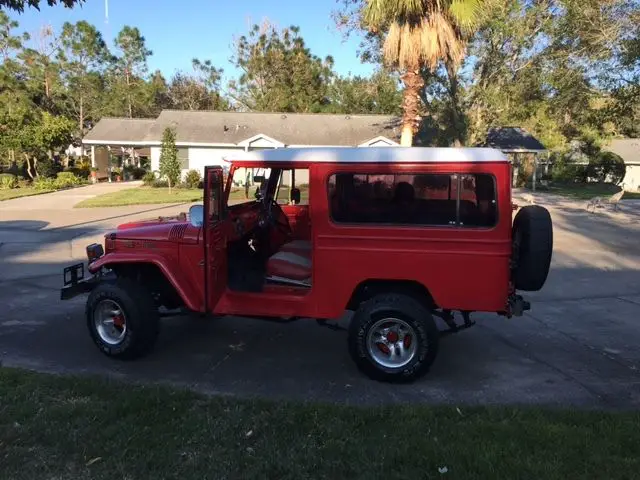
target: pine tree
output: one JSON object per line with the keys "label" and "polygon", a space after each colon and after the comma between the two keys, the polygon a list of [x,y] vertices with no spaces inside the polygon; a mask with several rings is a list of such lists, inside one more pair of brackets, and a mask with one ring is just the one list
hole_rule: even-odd
{"label": "pine tree", "polygon": [[159,163],[159,169],[162,176],[167,178],[170,193],[173,186],[177,184],[181,174],[181,165],[178,159],[177,150],[175,143],[176,137],[175,131],[168,127],[164,130],[163,134],[160,158]]}

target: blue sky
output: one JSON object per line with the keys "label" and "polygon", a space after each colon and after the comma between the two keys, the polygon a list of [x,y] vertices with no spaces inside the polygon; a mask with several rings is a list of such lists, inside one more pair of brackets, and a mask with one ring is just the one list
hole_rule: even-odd
{"label": "blue sky", "polygon": [[336,30],[329,14],[340,5],[334,0],[287,1],[283,0],[245,0],[235,1],[207,0],[109,0],[109,24],[105,24],[105,0],[86,0],[84,5],[69,10],[60,6],[49,7],[44,3],[39,11],[28,7],[23,14],[11,14],[20,24],[20,29],[35,33],[43,24],[49,24],[58,30],[64,22],[88,21],[98,27],[111,46],[118,31],[125,25],[137,26],[145,37],[148,47],[154,52],[149,61],[150,72],[159,68],[168,79],[177,70],[191,70],[191,58],[210,59],[219,67],[224,68],[227,80],[236,73],[228,60],[232,54],[233,39],[247,32],[251,23],[261,23],[265,18],[280,27],[298,25],[307,45],[315,55],[322,57],[330,54],[334,57],[336,71],[342,74],[369,74],[373,69],[372,65],[361,64],[356,55],[360,39],[352,38],[345,42],[341,33]]}

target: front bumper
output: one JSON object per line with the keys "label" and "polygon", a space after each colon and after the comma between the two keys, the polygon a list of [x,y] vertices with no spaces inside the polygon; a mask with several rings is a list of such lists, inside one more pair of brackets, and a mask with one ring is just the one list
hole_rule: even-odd
{"label": "front bumper", "polygon": [[78,263],[64,268],[63,278],[64,280],[64,285],[60,292],[61,296],[61,300],[68,300],[82,294],[91,292],[99,282],[98,277],[93,275],[88,278],[84,278],[84,263]]}

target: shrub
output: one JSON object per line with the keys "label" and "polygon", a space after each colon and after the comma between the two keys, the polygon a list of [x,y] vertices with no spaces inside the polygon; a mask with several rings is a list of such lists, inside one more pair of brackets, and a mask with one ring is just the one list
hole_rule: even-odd
{"label": "shrub", "polygon": [[75,175],[71,172],[67,171],[68,172],[61,172],[57,174],[57,177],[54,182],[55,188],[66,188],[82,184],[83,182],[81,178]]}
{"label": "shrub", "polygon": [[133,167],[132,170],[132,175],[134,180],[141,180],[146,175],[147,171],[146,169],[137,167]]}
{"label": "shrub", "polygon": [[168,181],[165,179],[155,179],[152,185],[151,186],[155,188],[167,188],[169,185]]}
{"label": "shrub", "polygon": [[156,179],[155,173],[150,171],[151,172],[146,172],[142,178],[144,186],[154,186]]}
{"label": "shrub", "polygon": [[70,172],[79,177],[83,179],[88,179],[90,175],[91,169],[91,164],[88,162],[78,162],[75,166],[65,169],[65,172]]}
{"label": "shrub", "polygon": [[559,183],[586,183],[587,179],[587,166],[582,164],[577,164],[571,161],[569,157],[565,155],[560,155],[554,162],[551,175],[553,181]]}
{"label": "shrub", "polygon": [[39,190],[56,190],[56,180],[51,178],[43,177],[38,177],[33,181],[32,185],[34,189]]}
{"label": "shrub", "polygon": [[17,179],[18,188],[26,188],[30,186],[31,182],[31,181],[21,176],[18,176]]}
{"label": "shrub", "polygon": [[15,175],[7,173],[2,173],[0,176],[0,189],[13,189],[18,187],[18,181]]}
{"label": "shrub", "polygon": [[61,170],[60,166],[54,161],[48,158],[44,158],[38,160],[36,167],[36,171],[38,176],[48,178],[55,178],[57,173]]}
{"label": "shrub", "polygon": [[622,181],[626,173],[626,166],[622,157],[612,152],[601,152],[595,157],[589,160],[589,164],[586,169],[587,173],[587,176],[601,182],[609,181],[617,185]]}
{"label": "shrub", "polygon": [[192,169],[186,173],[184,182],[187,188],[198,188],[199,185],[202,179],[199,171]]}

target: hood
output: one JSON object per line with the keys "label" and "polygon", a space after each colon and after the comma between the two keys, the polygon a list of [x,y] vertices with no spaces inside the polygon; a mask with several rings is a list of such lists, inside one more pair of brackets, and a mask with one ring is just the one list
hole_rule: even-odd
{"label": "hood", "polygon": [[182,214],[175,217],[163,217],[126,223],[118,226],[115,232],[108,233],[105,237],[109,237],[115,234],[115,240],[135,240],[165,242],[192,243],[197,243],[200,229],[194,226],[189,222],[183,219],[186,217]]}
{"label": "hood", "polygon": [[158,217],[146,219],[138,220],[122,224],[120,224],[117,228],[118,231],[128,229],[140,227],[145,227],[155,225],[160,225],[170,223],[170,224],[179,223],[183,223],[187,221],[187,216],[184,212],[174,216]]}

